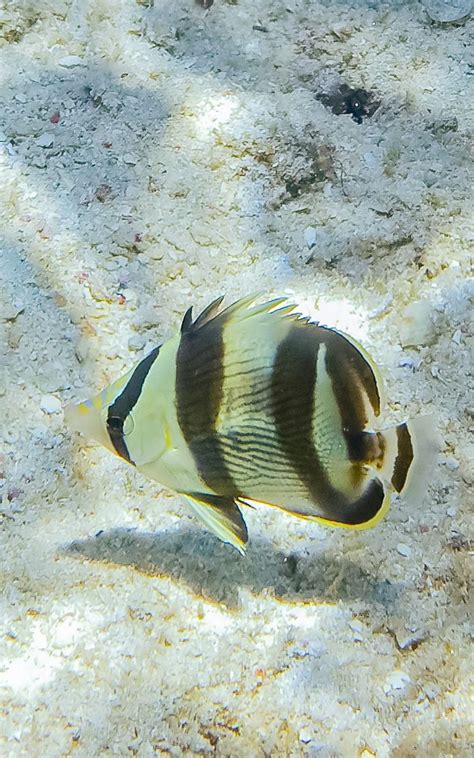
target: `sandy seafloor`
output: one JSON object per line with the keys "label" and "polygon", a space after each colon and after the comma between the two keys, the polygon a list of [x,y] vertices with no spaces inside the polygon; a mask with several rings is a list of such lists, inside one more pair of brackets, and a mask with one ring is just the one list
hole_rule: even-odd
{"label": "sandy seafloor", "polygon": [[[113,0],[3,2],[0,18],[0,478],[1,515],[0,755],[5,756],[207,755],[234,756],[469,756],[474,751],[469,689],[473,663],[469,645],[470,469],[474,409],[472,390],[472,300],[468,264],[473,245],[474,20],[450,26],[431,25],[420,2],[217,0],[208,12],[192,2]],[[251,541],[245,558],[204,530],[177,496],[145,481],[129,467],[65,429],[59,403],[82,398],[103,386],[176,329],[190,303],[198,310],[222,292],[229,301],[258,289],[271,296],[286,294],[309,313],[356,336],[373,355],[386,379],[388,423],[424,412],[437,414],[442,442],[440,459],[423,502],[412,506],[396,499],[387,518],[373,531],[326,530],[267,508],[246,513]],[[315,98],[343,83],[372,91],[381,106],[361,123],[334,113]]]}

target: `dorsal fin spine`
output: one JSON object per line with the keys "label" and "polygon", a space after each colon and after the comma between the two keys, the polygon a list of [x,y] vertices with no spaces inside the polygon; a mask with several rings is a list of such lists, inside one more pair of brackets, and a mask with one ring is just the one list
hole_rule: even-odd
{"label": "dorsal fin spine", "polygon": [[225,296],[219,296],[205,308],[195,321],[193,325],[193,329],[199,329],[218,315],[218,310]]}
{"label": "dorsal fin spine", "polygon": [[181,326],[181,333],[183,334],[187,333],[191,330],[193,325],[192,318],[192,305],[186,312],[183,318]]}
{"label": "dorsal fin spine", "polygon": [[296,305],[289,303],[287,297],[281,297],[259,304],[255,304],[255,300],[263,293],[256,293],[236,301],[219,312],[219,308],[225,296],[220,296],[207,306],[193,323],[192,316],[192,307],[187,310],[182,322],[181,332],[188,335],[205,326],[216,319],[230,320],[234,318],[238,320],[246,320],[262,314],[267,314],[284,319],[288,319],[301,324],[312,322],[309,317],[304,317],[301,313],[295,312]]}

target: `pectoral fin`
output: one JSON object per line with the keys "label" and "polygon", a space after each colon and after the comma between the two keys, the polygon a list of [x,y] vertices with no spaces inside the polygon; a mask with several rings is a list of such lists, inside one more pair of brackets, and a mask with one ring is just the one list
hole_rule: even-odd
{"label": "pectoral fin", "polygon": [[246,524],[238,507],[231,497],[223,497],[199,493],[182,493],[195,513],[208,529],[223,541],[232,544],[243,556],[248,538]]}

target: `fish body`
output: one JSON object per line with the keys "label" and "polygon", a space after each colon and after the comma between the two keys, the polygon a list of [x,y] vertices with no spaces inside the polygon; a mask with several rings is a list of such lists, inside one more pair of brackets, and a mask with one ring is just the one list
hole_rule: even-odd
{"label": "fish body", "polygon": [[373,526],[388,511],[392,491],[406,493],[409,485],[419,496],[434,448],[433,421],[422,417],[383,431],[375,431],[383,405],[381,382],[371,361],[361,346],[344,334],[301,317],[283,298],[256,306],[251,297],[219,310],[223,298],[217,299],[193,322],[191,309],[186,313],[179,333],[154,350],[121,378],[94,398],[65,410],[71,426],[108,448],[150,478],[183,495],[201,519],[217,535],[243,552],[249,536],[239,506],[256,502],[276,506],[294,515],[332,525],[359,529]]}

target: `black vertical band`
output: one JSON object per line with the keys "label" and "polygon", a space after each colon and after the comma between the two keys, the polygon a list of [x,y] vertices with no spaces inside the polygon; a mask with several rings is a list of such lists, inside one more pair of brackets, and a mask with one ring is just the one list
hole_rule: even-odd
{"label": "black vertical band", "polygon": [[141,393],[145,379],[160,351],[160,345],[147,355],[137,366],[122,392],[108,408],[107,423],[107,430],[112,444],[118,455],[134,465],[134,463],[131,459],[129,453],[124,437],[124,425],[127,417],[137,402]]}
{"label": "black vertical band", "polygon": [[367,396],[376,416],[380,414],[380,398],[375,376],[369,363],[355,346],[341,334],[326,328],[321,328],[322,336],[327,347],[326,360],[326,369],[332,381],[333,391],[337,401],[342,421],[343,431],[358,433],[362,431],[367,424],[368,420],[364,399],[364,391]]}
{"label": "black vertical band", "polygon": [[193,325],[188,317],[182,333],[176,359],[176,402],[178,423],[195,461],[200,476],[207,486],[220,495],[238,496],[239,492],[225,462],[224,451],[219,441],[216,425],[223,394],[224,368],[224,335],[225,317],[221,315],[203,323],[198,318]]}
{"label": "black vertical band", "polygon": [[392,479],[392,484],[396,491],[400,493],[405,485],[411,463],[412,463],[414,455],[411,437],[406,424],[399,425],[396,429],[397,434],[398,452],[396,457]]}

